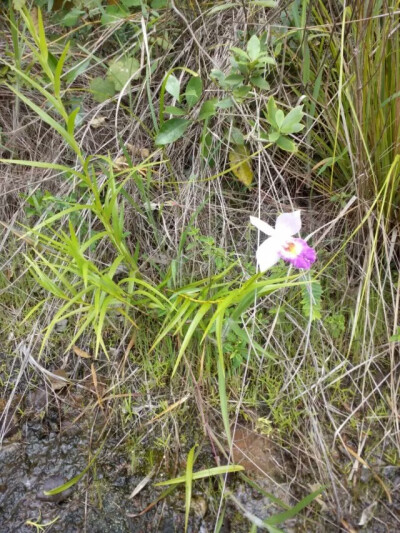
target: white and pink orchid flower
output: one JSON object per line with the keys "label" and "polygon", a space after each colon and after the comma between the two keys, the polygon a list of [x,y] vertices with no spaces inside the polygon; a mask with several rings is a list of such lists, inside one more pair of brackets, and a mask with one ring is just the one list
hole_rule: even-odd
{"label": "white and pink orchid flower", "polygon": [[251,216],[250,221],[257,229],[269,236],[259,247],[256,253],[257,263],[261,272],[265,271],[274,265],[281,259],[290,263],[297,268],[304,269],[309,269],[316,259],[316,253],[314,249],[309,246],[305,240],[293,236],[299,232],[301,228],[301,220],[300,209],[291,213],[286,213],[279,215],[276,221],[275,228],[258,218]]}

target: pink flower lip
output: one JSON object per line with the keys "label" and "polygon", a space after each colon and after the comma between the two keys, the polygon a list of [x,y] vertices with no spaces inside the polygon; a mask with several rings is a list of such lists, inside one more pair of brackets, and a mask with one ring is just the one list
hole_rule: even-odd
{"label": "pink flower lip", "polygon": [[310,269],[312,265],[316,260],[317,256],[315,250],[308,245],[307,242],[300,238],[292,238],[285,243],[282,247],[279,252],[280,257],[287,262],[300,269]]}

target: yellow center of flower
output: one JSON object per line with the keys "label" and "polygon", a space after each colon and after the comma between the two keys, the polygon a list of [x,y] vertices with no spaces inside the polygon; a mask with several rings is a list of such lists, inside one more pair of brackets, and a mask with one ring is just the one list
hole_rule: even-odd
{"label": "yellow center of flower", "polygon": [[285,251],[289,253],[293,253],[293,255],[296,251],[296,248],[295,243],[287,243],[284,247]]}
{"label": "yellow center of flower", "polygon": [[296,257],[301,253],[302,246],[299,244],[300,243],[288,241],[290,242],[286,242],[282,249],[287,256]]}

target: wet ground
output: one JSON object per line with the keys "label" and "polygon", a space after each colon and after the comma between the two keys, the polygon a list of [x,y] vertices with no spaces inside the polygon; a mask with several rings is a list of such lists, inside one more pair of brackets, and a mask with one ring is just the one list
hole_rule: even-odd
{"label": "wet ground", "polygon": [[[3,422],[6,418],[7,432],[0,450],[0,533],[28,533],[34,531],[43,531],[55,533],[107,533],[150,532],[171,533],[184,531],[184,489],[179,488],[157,503],[159,497],[165,488],[155,487],[153,482],[174,477],[173,473],[167,473],[162,456],[155,459],[153,467],[145,459],[133,462],[127,444],[129,434],[107,432],[112,426],[106,409],[85,409],[89,399],[78,391],[60,390],[46,392],[38,388],[17,400],[19,408],[10,410],[6,417],[3,404]],[[192,509],[189,526],[189,532],[210,533],[214,531],[220,501],[218,483],[210,480],[201,486],[193,487]],[[236,453],[234,459],[243,463],[248,473],[261,467],[274,474],[276,467],[271,458],[271,449],[248,432],[237,428],[237,443],[244,450]],[[238,501],[257,516],[264,518],[279,510],[245,483],[233,478],[234,483],[227,486],[230,490],[233,486]],[[219,532],[248,533],[250,524],[233,505],[228,504]],[[75,484],[59,494],[49,495],[44,492],[59,487],[83,472],[97,451],[99,452],[88,472]],[[216,466],[212,450],[205,445],[196,463],[196,469]],[[132,498],[132,493],[153,469],[154,477]],[[284,482],[274,494],[289,502]],[[176,475],[185,471],[183,465],[176,465]],[[141,446],[149,457],[150,442]]]}
{"label": "wet ground", "polygon": [[[132,466],[126,435],[118,431],[105,433],[113,426],[107,416],[106,409],[84,409],[88,399],[78,393],[73,394],[60,392],[50,397],[39,388],[23,397],[17,416],[7,415],[8,430],[0,451],[0,533],[29,533],[33,531],[44,531],[54,533],[109,533],[150,532],[171,533],[184,531],[184,492],[183,487],[157,503],[164,488],[155,487],[154,482],[172,476],[154,463],[154,477],[132,498],[132,493],[153,468],[148,462],[139,460]],[[382,471],[382,477],[391,491],[393,502],[390,506],[382,504],[384,497],[368,510],[368,504],[359,498],[360,505],[354,509],[354,516],[340,526],[328,512],[322,519],[313,520],[310,515],[304,522],[304,515],[279,526],[286,533],[313,532],[317,533],[341,531],[375,533],[393,533],[398,530],[400,505],[400,469],[396,466],[386,466]],[[278,454],[269,440],[242,427],[237,427],[235,440],[237,447],[233,460],[244,465],[249,476],[260,477],[260,469],[266,473],[265,479],[257,479],[261,486],[289,505],[294,505],[293,488],[288,477],[282,476],[282,466],[278,463],[288,459]],[[218,487],[209,482],[206,493],[197,492],[195,485],[189,531],[193,533],[210,533],[214,531],[219,502]],[[264,518],[283,510],[271,505],[271,501],[238,479],[233,478],[230,488],[241,505],[256,516]],[[228,504],[225,516],[221,523],[220,533],[248,533],[251,524],[234,505]],[[74,485],[60,494],[48,495],[44,492],[55,488],[74,478],[84,470],[97,451],[99,452],[88,472]],[[198,469],[213,466],[212,450],[205,449],[196,465]],[[369,483],[372,475],[365,471],[363,483]],[[296,466],[286,462],[287,472]],[[179,465],[177,474],[184,472],[184,465]],[[363,509],[365,524],[360,525]],[[314,503],[315,510],[320,504]]]}
{"label": "wet ground", "polygon": [[[121,436],[108,435],[103,446],[90,471],[74,486],[57,495],[46,495],[44,491],[53,489],[72,479],[84,470],[104,439],[105,419],[101,415],[97,421],[89,413],[76,422],[72,418],[79,412],[68,406],[68,418],[62,406],[52,403],[46,407],[47,400],[41,392],[31,394],[25,406],[26,411],[18,427],[9,427],[9,435],[4,441],[0,453],[0,501],[1,533],[28,533],[36,530],[35,524],[43,526],[45,531],[55,533],[115,533],[160,531],[165,533],[180,532],[184,530],[184,513],[173,505],[161,502],[143,515],[135,517],[160,495],[163,490],[154,488],[151,483],[133,498],[129,498],[132,492],[142,480],[145,474],[141,471],[136,474],[132,471],[129,456],[123,444],[119,444]],[[204,512],[200,511],[192,519],[192,531],[207,531],[202,524]]]}

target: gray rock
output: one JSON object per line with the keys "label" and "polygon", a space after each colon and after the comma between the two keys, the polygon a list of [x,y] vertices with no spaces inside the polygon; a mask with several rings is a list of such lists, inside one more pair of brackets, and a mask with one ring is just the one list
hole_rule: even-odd
{"label": "gray rock", "polygon": [[71,487],[65,490],[58,494],[50,495],[45,494],[45,491],[49,491],[54,489],[64,484],[67,480],[61,476],[55,475],[46,479],[40,489],[37,493],[36,498],[42,501],[57,503],[60,503],[66,500],[73,492],[73,488]]}

